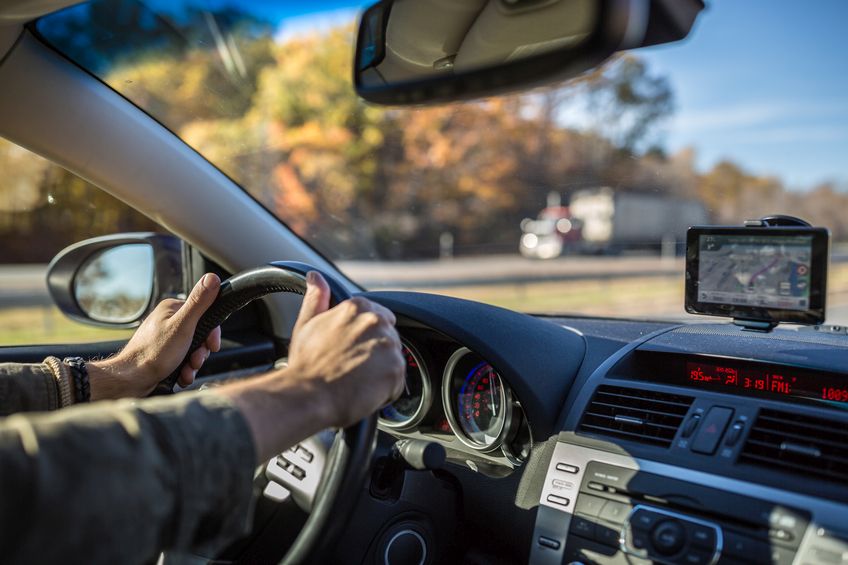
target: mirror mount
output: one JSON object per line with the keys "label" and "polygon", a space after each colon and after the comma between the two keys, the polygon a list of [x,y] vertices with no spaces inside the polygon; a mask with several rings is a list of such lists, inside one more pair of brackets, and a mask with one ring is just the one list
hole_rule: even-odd
{"label": "mirror mount", "polygon": [[[148,232],[111,235],[88,239],[65,248],[52,260],[47,269],[47,288],[54,302],[65,315],[76,321],[90,325],[113,328],[135,328],[160,300],[167,298],[184,298],[188,289],[183,270],[188,249],[180,239],[170,235]],[[96,259],[113,250],[132,245],[148,245],[152,252],[152,278],[149,282],[151,290],[150,295],[144,307],[133,313],[132,319],[116,321],[95,318],[81,306],[77,296],[77,286],[80,273]]]}

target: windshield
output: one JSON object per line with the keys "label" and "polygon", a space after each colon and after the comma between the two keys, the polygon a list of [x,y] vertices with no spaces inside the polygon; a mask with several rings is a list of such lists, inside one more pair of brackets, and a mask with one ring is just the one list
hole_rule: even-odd
{"label": "windshield", "polygon": [[831,230],[835,244],[829,278],[829,322],[848,322],[848,272],[839,245],[847,238],[848,114],[844,99],[848,76],[840,38],[848,7],[842,2],[711,2],[685,42],[621,53],[599,69],[572,81],[509,96],[426,108],[379,108],[358,100],[351,83],[354,28],[362,2],[264,2],[213,0],[95,0],[40,19],[36,28],[44,39],[157,119],[239,184],[271,212],[366,288],[402,288],[449,294],[530,312],[683,319],[683,245],[686,226],[707,223],[740,224],[746,219],[777,213],[797,215]]}

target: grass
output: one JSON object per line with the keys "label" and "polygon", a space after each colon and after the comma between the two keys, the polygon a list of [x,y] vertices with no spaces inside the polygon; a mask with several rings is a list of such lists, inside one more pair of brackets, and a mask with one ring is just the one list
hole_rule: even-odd
{"label": "grass", "polygon": [[[563,282],[549,282],[514,284],[470,286],[432,289],[420,288],[416,290],[466,298],[515,310],[534,313],[567,313],[584,315],[641,318],[651,318],[684,317],[684,282],[681,276],[664,277],[634,277]],[[828,306],[842,306],[848,304],[848,264],[831,265],[828,281]]]}
{"label": "grass", "polygon": [[122,339],[126,339],[132,335],[132,330],[119,330],[90,326],[76,322],[66,317],[55,306],[42,307],[11,308],[0,310],[0,346],[69,343],[82,343]]}

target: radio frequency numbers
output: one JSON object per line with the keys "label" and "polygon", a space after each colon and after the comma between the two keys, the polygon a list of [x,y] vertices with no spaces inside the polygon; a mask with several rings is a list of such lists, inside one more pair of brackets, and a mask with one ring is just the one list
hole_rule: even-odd
{"label": "radio frequency numbers", "polygon": [[848,402],[848,390],[842,388],[828,387],[822,387],[822,399],[826,400],[842,402]]}

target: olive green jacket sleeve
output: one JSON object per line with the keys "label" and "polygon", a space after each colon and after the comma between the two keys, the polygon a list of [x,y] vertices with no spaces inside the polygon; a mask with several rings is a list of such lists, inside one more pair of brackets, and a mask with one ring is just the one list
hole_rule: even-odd
{"label": "olive green jacket sleeve", "polygon": [[0,560],[4,563],[152,563],[163,548],[209,554],[247,532],[252,512],[252,480],[256,455],[248,427],[238,410],[226,399],[211,391],[136,401],[104,402],[75,406],[51,413],[13,415],[0,421]]}
{"label": "olive green jacket sleeve", "polygon": [[58,410],[60,404],[58,390],[55,378],[49,367],[45,364],[32,364],[0,363],[0,417],[19,412]]}

